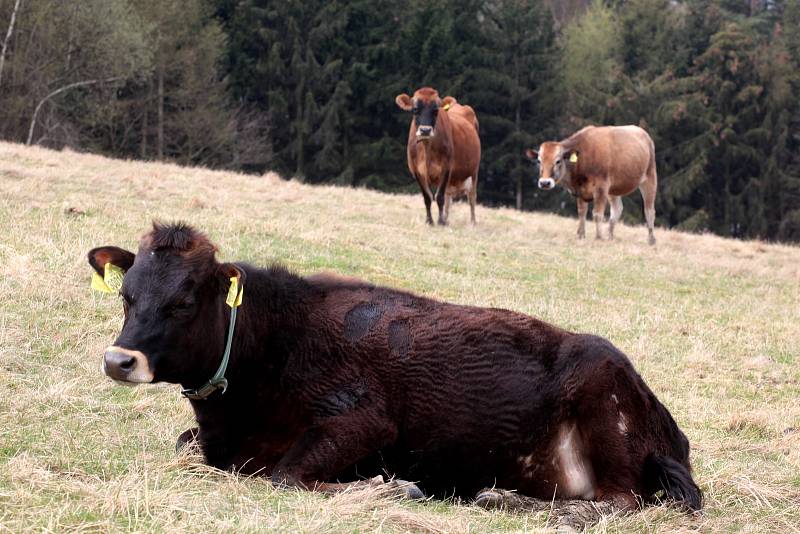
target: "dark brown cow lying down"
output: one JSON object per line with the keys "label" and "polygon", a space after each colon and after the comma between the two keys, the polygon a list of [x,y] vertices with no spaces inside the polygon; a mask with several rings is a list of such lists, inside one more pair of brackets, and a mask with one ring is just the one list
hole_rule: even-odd
{"label": "dark brown cow lying down", "polygon": [[[157,225],[142,238],[137,255],[115,247],[99,247],[89,252],[89,264],[102,275],[108,262],[126,271],[121,291],[126,316],[121,334],[104,355],[105,372],[118,382],[179,382],[189,397],[198,423],[197,441],[210,466],[269,476],[277,483],[324,490],[338,490],[345,481],[388,473],[417,483],[426,494],[472,496],[485,487],[507,488],[519,494],[490,489],[479,494],[479,504],[550,508],[552,498],[601,501],[592,510],[632,509],[659,496],[695,511],[701,507],[701,495],[690,474],[689,443],[668,412],[618,349],[600,337],[571,333],[516,312],[443,303],[404,292],[325,274],[303,278],[276,266],[264,269],[241,263],[217,263],[214,244],[188,225]],[[232,308],[225,304],[232,276],[245,290],[233,331],[229,366],[220,373]],[[227,389],[208,384],[210,378],[224,375]]]}

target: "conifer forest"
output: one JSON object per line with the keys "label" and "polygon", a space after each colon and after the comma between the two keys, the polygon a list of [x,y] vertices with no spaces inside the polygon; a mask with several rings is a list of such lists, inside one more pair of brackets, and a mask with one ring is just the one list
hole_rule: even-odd
{"label": "conifer forest", "polygon": [[[427,85],[477,110],[482,148],[478,202],[575,216],[575,203],[566,191],[544,192],[536,188],[537,170],[523,152],[544,141],[564,138],[585,125],[640,125],[655,141],[659,182],[656,209],[658,226],[744,238],[800,242],[800,0],[414,0],[399,3],[382,0],[38,0],[0,0],[0,140],[134,159],[157,160],[258,173],[270,170],[302,181],[415,193],[419,188],[406,167],[406,145],[410,116],[395,105],[395,96]],[[631,223],[643,220],[640,197],[625,198],[624,218]]]}

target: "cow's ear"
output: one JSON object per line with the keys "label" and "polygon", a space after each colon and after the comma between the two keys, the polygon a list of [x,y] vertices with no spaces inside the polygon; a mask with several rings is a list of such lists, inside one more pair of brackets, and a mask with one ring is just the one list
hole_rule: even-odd
{"label": "cow's ear", "polygon": [[447,108],[455,104],[457,104],[457,100],[453,97],[451,96],[447,96],[441,101],[442,107]]}
{"label": "cow's ear", "polygon": [[88,254],[88,262],[99,275],[104,276],[105,272],[105,265],[109,263],[126,271],[134,264],[135,254],[126,250],[113,246],[103,246],[91,250]]}
{"label": "cow's ear", "polygon": [[232,263],[223,263],[219,265],[218,272],[224,286],[227,287],[230,283],[230,278],[239,278],[239,285],[243,285],[246,278],[246,273],[242,268]]}
{"label": "cow's ear", "polygon": [[538,160],[538,152],[532,148],[528,148],[525,152],[526,157],[530,159],[531,160]]}
{"label": "cow's ear", "polygon": [[398,106],[405,111],[411,111],[413,106],[412,105],[412,100],[410,96],[404,93],[403,94],[397,95],[395,101]]}

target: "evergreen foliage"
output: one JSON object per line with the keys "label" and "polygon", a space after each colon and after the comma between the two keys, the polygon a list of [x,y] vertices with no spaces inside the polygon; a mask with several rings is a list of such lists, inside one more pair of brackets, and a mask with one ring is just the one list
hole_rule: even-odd
{"label": "evergreen foliage", "polygon": [[[32,141],[43,145],[260,172],[269,169],[313,183],[333,183],[395,191],[416,191],[405,165],[405,145],[410,117],[394,105],[394,96],[428,84],[477,109],[483,148],[479,201],[574,214],[573,202],[565,193],[541,193],[535,188],[534,167],[522,157],[524,149],[547,139],[561,138],[588,124],[639,124],[655,139],[659,173],[658,224],[731,236],[800,241],[800,0],[414,0],[401,4],[380,0],[90,0],[56,5],[45,0],[23,0],[6,47],[0,84],[0,138],[25,142],[37,106]],[[14,0],[0,0],[0,39],[5,39]],[[629,198],[625,218],[641,221],[639,198]],[[51,96],[53,91],[90,81]]]}

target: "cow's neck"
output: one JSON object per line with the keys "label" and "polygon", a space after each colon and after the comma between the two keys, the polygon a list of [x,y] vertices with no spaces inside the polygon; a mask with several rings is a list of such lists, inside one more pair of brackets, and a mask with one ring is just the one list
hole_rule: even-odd
{"label": "cow's neck", "polygon": [[[223,394],[217,393],[205,400],[193,402],[194,409],[235,404],[249,398],[268,396],[270,387],[277,384],[283,371],[288,353],[294,341],[301,337],[301,332],[306,328],[309,305],[313,297],[313,289],[304,279],[292,274],[280,267],[261,269],[246,265],[237,265],[245,271],[243,303],[239,308],[234,332],[229,364],[226,374],[229,389]],[[215,365],[220,361],[221,354],[212,355]]]}

